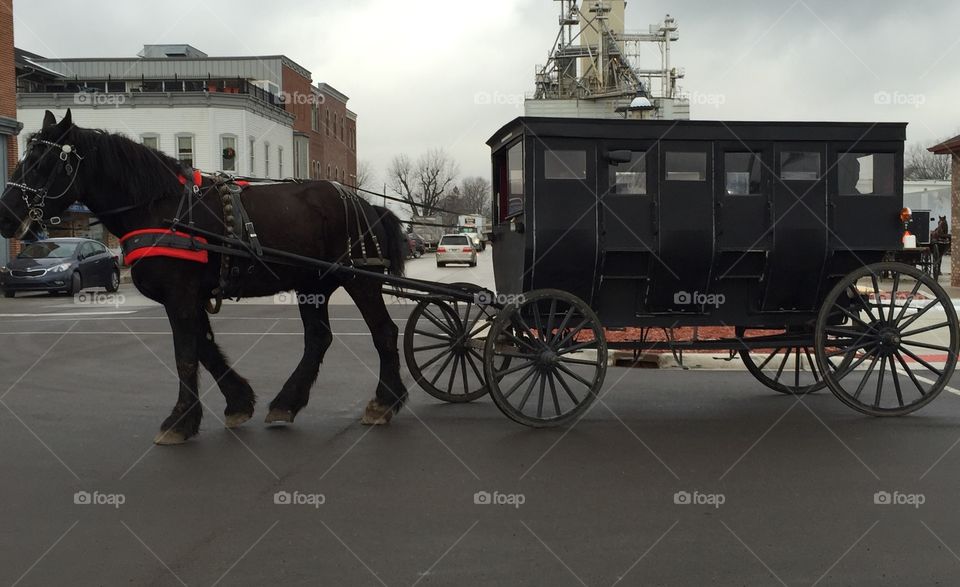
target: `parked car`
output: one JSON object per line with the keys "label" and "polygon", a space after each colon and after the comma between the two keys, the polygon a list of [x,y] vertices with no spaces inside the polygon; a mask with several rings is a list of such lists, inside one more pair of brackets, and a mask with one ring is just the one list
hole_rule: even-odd
{"label": "parked car", "polygon": [[477,252],[469,236],[464,234],[448,234],[442,236],[439,242],[436,252],[436,261],[438,267],[442,267],[450,263],[465,263],[472,267],[477,266]]}
{"label": "parked car", "polygon": [[408,233],[408,238],[412,243],[412,255],[417,259],[427,252],[427,243],[421,236],[416,233]]}
{"label": "parked car", "polygon": [[64,292],[74,295],[85,288],[104,287],[112,293],[118,290],[120,282],[120,271],[118,258],[103,244],[94,240],[79,238],[55,238],[37,241],[25,246],[18,256],[0,269],[0,287],[5,297],[12,298],[20,291],[33,291]]}

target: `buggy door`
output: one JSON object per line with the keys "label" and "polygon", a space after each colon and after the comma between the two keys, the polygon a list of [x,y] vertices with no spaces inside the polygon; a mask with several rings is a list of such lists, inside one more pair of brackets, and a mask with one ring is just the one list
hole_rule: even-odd
{"label": "buggy door", "polygon": [[527,215],[533,235],[533,260],[529,268],[531,289],[554,288],[568,291],[589,303],[593,301],[598,243],[598,219],[597,150],[594,142],[581,139],[553,138],[536,139],[533,159],[534,175],[532,199],[533,213]]}
{"label": "buggy door", "polygon": [[775,147],[775,170],[777,174],[773,190],[773,246],[768,263],[769,277],[763,303],[763,310],[774,312],[812,311],[817,307],[827,249],[826,198],[826,182],[825,178],[826,150],[824,143],[778,143]]}
{"label": "buggy door", "polygon": [[830,145],[830,161],[836,161],[829,171],[830,248],[834,251],[885,251],[898,248],[903,227],[899,219],[899,213],[902,206],[903,160],[897,144],[869,143]]}
{"label": "buggy door", "polygon": [[706,295],[714,256],[714,202],[713,143],[693,141],[663,141],[659,150],[659,186],[657,198],[657,222],[659,227],[658,252],[654,263],[647,305],[651,312],[700,312],[702,308],[697,302],[698,296]]}

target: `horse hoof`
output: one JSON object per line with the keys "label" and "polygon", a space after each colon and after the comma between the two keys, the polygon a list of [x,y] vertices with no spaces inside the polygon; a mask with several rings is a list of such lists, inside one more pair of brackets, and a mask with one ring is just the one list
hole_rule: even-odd
{"label": "horse hoof", "polygon": [[265,419],[266,424],[288,423],[293,424],[295,416],[291,410],[283,409],[271,409]]}
{"label": "horse hoof", "polygon": [[370,401],[366,407],[365,412],[360,423],[364,425],[388,425],[393,415],[393,410],[388,407],[381,404],[375,399]]}
{"label": "horse hoof", "polygon": [[237,428],[249,420],[252,416],[252,414],[244,413],[237,413],[233,414],[226,415],[225,422],[225,427],[229,429]]}
{"label": "horse hoof", "polygon": [[154,442],[157,445],[165,446],[182,444],[187,441],[187,437],[183,433],[172,430],[165,430],[167,431],[162,431],[155,437]]}

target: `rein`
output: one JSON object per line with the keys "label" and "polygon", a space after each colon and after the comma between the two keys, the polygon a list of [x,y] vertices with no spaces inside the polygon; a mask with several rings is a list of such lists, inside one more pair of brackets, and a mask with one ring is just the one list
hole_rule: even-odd
{"label": "rein", "polygon": [[[20,189],[22,197],[28,209],[28,217],[40,226],[41,230],[46,230],[45,216],[44,209],[47,200],[59,200],[71,189],[79,175],[81,165],[84,159],[71,144],[62,144],[42,139],[32,138],[27,148],[28,152],[40,145],[45,145],[49,148],[59,149],[58,157],[60,170],[70,178],[66,187],[57,196],[49,196],[49,191],[58,177],[56,171],[51,173],[44,186],[37,188],[18,182],[8,182],[7,185]],[[49,218],[50,225],[59,225],[62,219],[58,216]],[[77,161],[75,166],[70,163],[71,156]]]}

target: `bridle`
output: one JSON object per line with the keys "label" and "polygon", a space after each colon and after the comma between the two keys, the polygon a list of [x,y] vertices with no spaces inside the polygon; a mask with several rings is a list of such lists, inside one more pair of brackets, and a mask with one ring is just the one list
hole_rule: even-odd
{"label": "bridle", "polygon": [[[44,218],[44,208],[47,200],[58,200],[68,193],[75,182],[79,174],[81,164],[84,158],[77,152],[73,145],[67,144],[60,144],[55,142],[37,138],[33,138],[28,142],[27,153],[39,145],[45,145],[49,148],[59,149],[59,169],[55,169],[50,175],[45,185],[39,188],[32,187],[23,183],[7,182],[7,187],[15,187],[21,190],[23,199],[27,207],[28,218],[40,226],[41,230],[46,230],[46,224]],[[50,196],[49,191],[58,178],[59,170],[69,177],[69,183],[57,196]],[[49,219],[49,223],[55,226],[61,223],[61,217],[55,216]],[[75,158],[76,165],[71,164],[71,157]]]}

